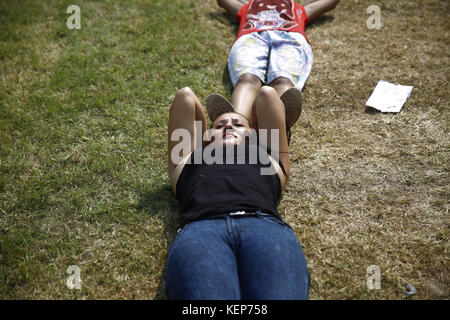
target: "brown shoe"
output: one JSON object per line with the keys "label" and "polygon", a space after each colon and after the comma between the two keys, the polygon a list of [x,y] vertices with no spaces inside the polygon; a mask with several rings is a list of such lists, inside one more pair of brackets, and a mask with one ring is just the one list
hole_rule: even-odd
{"label": "brown shoe", "polygon": [[219,94],[213,93],[207,97],[206,102],[206,108],[211,121],[213,122],[221,115],[225,113],[234,112],[235,112],[233,105],[225,98]]}
{"label": "brown shoe", "polygon": [[298,119],[301,113],[302,109],[302,94],[300,89],[294,87],[285,91],[280,98],[285,106],[286,120],[286,126],[289,130],[295,123]]}

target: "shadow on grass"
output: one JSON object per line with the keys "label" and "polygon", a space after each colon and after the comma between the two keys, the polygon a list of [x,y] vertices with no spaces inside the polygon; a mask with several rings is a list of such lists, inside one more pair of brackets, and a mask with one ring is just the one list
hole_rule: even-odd
{"label": "shadow on grass", "polygon": [[222,78],[222,83],[224,88],[227,92],[230,97],[231,97],[233,90],[233,88],[229,74],[228,68],[228,64],[225,64],[223,71]]}
{"label": "shadow on grass", "polygon": [[332,22],[334,20],[334,16],[326,15],[322,15],[324,16],[321,16],[309,24],[307,25],[306,30],[316,28],[314,27],[318,27],[326,23]]}
{"label": "shadow on grass", "polygon": [[394,116],[400,113],[401,111],[397,113],[398,112],[381,112],[381,111],[371,107],[367,106],[366,107],[364,113],[370,115],[379,115],[377,114],[389,115]]}
{"label": "shadow on grass", "polygon": [[381,112],[378,110],[374,108],[366,106],[364,113],[367,114],[372,115],[376,114],[380,114]]}
{"label": "shadow on grass", "polygon": [[[165,241],[169,244],[167,248],[170,248],[174,239],[176,234],[176,230],[178,226],[181,209],[170,185],[164,184],[152,189],[153,190],[142,193],[136,208],[140,213],[154,217],[156,217],[161,220],[164,226],[163,236]],[[167,300],[165,288],[165,265],[167,258],[167,253],[164,262],[164,269],[163,274],[159,282],[157,291],[154,297],[155,300]]]}

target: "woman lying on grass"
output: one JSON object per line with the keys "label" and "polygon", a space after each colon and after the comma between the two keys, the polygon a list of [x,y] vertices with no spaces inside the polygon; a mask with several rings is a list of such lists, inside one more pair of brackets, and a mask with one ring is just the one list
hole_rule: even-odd
{"label": "woman lying on grass", "polygon": [[[308,299],[309,275],[302,248],[293,231],[282,219],[277,209],[282,191],[289,177],[290,169],[284,105],[273,87],[265,86],[259,90],[254,107],[254,123],[259,129],[267,131],[267,139],[260,134],[258,141],[252,144],[250,138],[252,130],[246,117],[237,113],[224,113],[214,119],[211,129],[207,131],[205,114],[202,106],[195,94],[188,88],[181,89],[176,95],[170,110],[168,134],[169,138],[169,173],[173,189],[182,206],[181,224],[168,255],[166,270],[166,291],[169,299],[251,299]],[[179,143],[176,139],[182,136],[189,139],[185,142],[185,154],[178,156]],[[212,149],[213,164],[204,157],[208,148]],[[198,137],[204,137],[206,132],[211,141],[202,142]],[[254,150],[267,150],[267,146],[271,146],[271,150],[258,154]],[[256,162],[251,159],[254,154],[258,155]],[[274,170],[263,171],[269,167]]]}

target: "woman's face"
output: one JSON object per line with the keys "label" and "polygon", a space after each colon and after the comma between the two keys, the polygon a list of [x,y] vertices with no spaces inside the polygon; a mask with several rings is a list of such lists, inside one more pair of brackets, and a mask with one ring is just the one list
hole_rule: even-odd
{"label": "woman's face", "polygon": [[217,118],[213,124],[211,131],[211,136],[215,137],[215,144],[217,140],[223,144],[223,145],[232,144],[236,145],[240,144],[245,143],[245,137],[249,135],[250,131],[250,127],[248,122],[246,118],[236,113],[225,113]]}

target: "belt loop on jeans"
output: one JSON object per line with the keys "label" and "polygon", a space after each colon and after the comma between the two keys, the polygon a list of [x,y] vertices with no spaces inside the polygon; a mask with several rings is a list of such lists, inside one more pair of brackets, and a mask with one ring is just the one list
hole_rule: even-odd
{"label": "belt loop on jeans", "polygon": [[262,212],[260,210],[256,210],[255,213],[256,213],[256,217],[258,217],[262,216]]}

